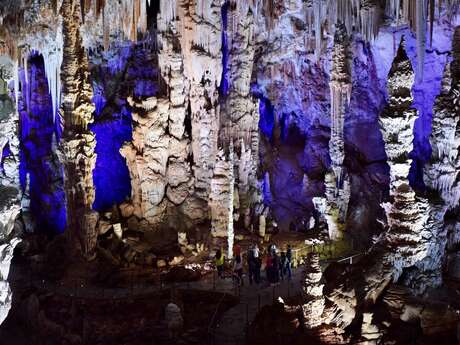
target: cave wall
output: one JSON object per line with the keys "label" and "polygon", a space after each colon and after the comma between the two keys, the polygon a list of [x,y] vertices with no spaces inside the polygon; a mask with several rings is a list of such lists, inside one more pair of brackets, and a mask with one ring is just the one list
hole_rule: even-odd
{"label": "cave wall", "polygon": [[[262,213],[282,230],[308,231],[311,216],[319,218],[312,199],[326,196],[335,189],[330,178],[331,164],[330,146],[331,106],[335,98],[330,88],[334,66],[334,20],[342,21],[345,34],[350,36],[348,58],[351,93],[343,115],[343,163],[347,176],[344,223],[355,240],[367,243],[382,230],[381,223],[385,216],[380,204],[388,198],[389,172],[382,138],[378,125],[378,116],[387,101],[386,78],[401,36],[406,36],[406,50],[418,76],[413,87],[414,105],[419,114],[414,127],[415,138],[409,180],[416,191],[424,192],[423,167],[431,155],[429,139],[433,102],[440,90],[442,71],[449,58],[453,21],[444,16],[433,24],[433,38],[428,45],[409,17],[408,25],[394,25],[410,14],[396,12],[392,3],[384,9],[373,3],[354,8],[321,1],[254,1],[245,3],[234,1],[172,1],[132,2],[133,12],[127,2],[107,3],[86,2],[79,15],[81,41],[88,54],[92,100],[95,106],[94,120],[89,129],[96,135],[95,166],[92,171],[95,193],[91,208],[101,212],[108,211],[118,204],[125,223],[134,228],[148,229],[163,226],[190,228],[198,224],[210,223],[209,193],[220,194],[219,190],[211,190],[217,154],[221,148],[228,159],[230,142],[235,146],[234,166],[236,199],[233,217],[238,227],[250,228]],[[38,5],[34,2],[20,10],[22,27],[1,8],[10,35],[17,30],[21,48],[15,50],[5,38],[5,47],[25,68],[34,49],[42,53],[45,76],[48,83],[47,109],[56,118],[56,88],[62,87],[53,76],[62,63],[62,22],[58,14],[61,2],[52,9],[46,1]],[[53,231],[62,231],[62,219],[50,212],[45,218],[59,218],[59,226],[49,226]],[[62,127],[55,124],[55,137],[60,140]],[[360,13],[360,21],[350,12],[352,8]],[[36,45],[37,37],[44,38],[42,45]],[[177,224],[177,216],[183,217],[184,224]],[[53,19],[44,25],[47,14]],[[21,86],[27,86],[27,80],[21,80]],[[426,45],[421,55],[420,44]]]}

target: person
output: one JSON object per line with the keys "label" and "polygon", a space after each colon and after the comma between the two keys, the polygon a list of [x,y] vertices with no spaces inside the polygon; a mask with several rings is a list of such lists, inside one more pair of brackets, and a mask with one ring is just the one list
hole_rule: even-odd
{"label": "person", "polygon": [[176,340],[183,328],[184,323],[181,311],[177,304],[171,301],[165,308],[165,319],[167,324],[169,336],[170,340]]}
{"label": "person", "polygon": [[217,269],[218,275],[219,278],[223,278],[224,268],[225,257],[224,256],[221,249],[216,250],[215,263]]}
{"label": "person", "polygon": [[256,243],[253,248],[254,258],[258,259],[259,257],[259,253],[260,253],[257,243]]}
{"label": "person", "polygon": [[273,264],[272,273],[272,282],[275,284],[279,283],[279,270],[280,262],[279,257],[277,254],[276,250],[275,250],[272,255]]}
{"label": "person", "polygon": [[239,255],[241,255],[241,248],[239,244],[234,244],[233,249],[233,253],[235,257]]}
{"label": "person", "polygon": [[284,276],[286,275],[287,271],[287,261],[286,254],[285,252],[281,252],[279,269],[279,273],[282,281],[283,279],[284,281]]}
{"label": "person", "polygon": [[266,276],[268,283],[273,283],[273,258],[270,251],[266,254]]}
{"label": "person", "polygon": [[255,269],[255,280],[256,284],[259,284],[261,280],[261,276],[260,272],[261,272],[262,261],[260,256],[259,253],[255,259],[256,266]]}
{"label": "person", "polygon": [[251,245],[247,253],[248,274],[249,276],[249,284],[252,285],[253,281],[256,281],[256,267],[257,265],[255,256],[254,251],[254,246]]}
{"label": "person", "polygon": [[234,275],[237,281],[238,285],[242,286],[244,285],[243,278],[243,261],[241,257],[241,254],[235,256],[234,263],[233,272],[234,270]]}
{"label": "person", "polygon": [[288,277],[288,280],[291,280],[292,276],[292,252],[291,245],[289,244],[287,245],[286,258],[286,269]]}

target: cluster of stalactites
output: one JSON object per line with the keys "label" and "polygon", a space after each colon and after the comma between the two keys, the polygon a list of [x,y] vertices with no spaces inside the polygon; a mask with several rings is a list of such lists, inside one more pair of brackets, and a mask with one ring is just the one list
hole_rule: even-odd
{"label": "cluster of stalactites", "polygon": [[[82,15],[83,21],[90,12],[97,18],[102,17],[103,25],[104,48],[108,49],[110,37],[110,33],[113,28],[117,28],[126,35],[124,37],[133,41],[137,41],[139,32],[144,34],[147,30],[147,2],[144,0],[121,0],[121,2],[114,0],[82,0]],[[118,8],[118,11],[115,16],[116,20],[112,20],[113,16],[110,16],[110,12]],[[171,3],[175,1],[167,1]]]}
{"label": "cluster of stalactites", "polygon": [[[62,26],[58,25],[56,32],[48,33],[48,35],[35,35],[27,39],[27,45],[21,48],[19,62],[22,62],[22,66],[24,70],[25,80],[28,84],[28,66],[27,62],[29,57],[32,52],[38,52],[42,55],[44,62],[45,72],[47,79],[49,92],[51,96],[54,119],[57,118],[61,100],[61,84],[60,73],[63,60],[63,45]],[[15,86],[15,93],[17,92]]]}
{"label": "cluster of stalactites", "polygon": [[460,6],[460,0],[390,0],[386,2],[386,14],[393,19],[396,25],[408,23],[411,28],[415,31],[417,38],[417,54],[418,58],[417,67],[417,75],[420,81],[423,79],[423,70],[425,58],[425,52],[427,41],[426,35],[429,21],[430,33],[430,43],[431,45],[433,35],[434,23],[435,18],[440,16],[444,10],[446,15],[450,20],[457,12]]}
{"label": "cluster of stalactites", "polygon": [[333,34],[338,23],[343,23],[348,33],[359,33],[367,41],[372,42],[378,33],[381,15],[381,11],[380,2],[373,0],[309,0],[307,3],[307,21],[310,32],[314,32],[315,38],[315,44],[314,48],[316,56],[318,60],[321,53],[323,36],[323,30]]}
{"label": "cluster of stalactites", "polygon": [[[14,89],[17,108],[20,87],[27,89],[28,85],[28,69],[27,62],[29,57],[32,52],[38,52],[43,56],[49,91],[52,98],[53,113],[55,117],[58,111],[60,99],[60,80],[59,76],[62,59],[62,37],[61,22],[60,18],[57,14],[57,8],[61,1],[54,0],[49,2],[29,1],[6,2],[6,4],[0,4],[0,21],[2,24],[0,30],[0,56],[5,55],[10,57],[14,63]],[[26,85],[20,85],[19,70],[23,68]]]}

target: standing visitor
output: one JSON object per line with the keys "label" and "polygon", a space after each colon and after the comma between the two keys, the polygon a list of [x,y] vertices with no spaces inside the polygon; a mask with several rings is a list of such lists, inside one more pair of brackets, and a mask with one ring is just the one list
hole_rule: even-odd
{"label": "standing visitor", "polygon": [[253,251],[255,264],[255,275],[254,279],[257,285],[258,284],[259,284],[261,279],[259,278],[261,278],[260,271],[261,273],[262,260],[260,255],[260,251],[257,244],[255,244],[254,247]]}
{"label": "standing visitor", "polygon": [[269,284],[273,283],[273,258],[270,251],[268,251],[266,255],[266,277]]}
{"label": "standing visitor", "polygon": [[237,256],[241,255],[241,249],[240,245],[236,244],[233,247],[233,253],[236,258]]}
{"label": "standing visitor", "polygon": [[249,276],[249,284],[252,285],[253,281],[256,281],[256,285],[257,284],[256,277],[256,272],[257,264],[256,259],[254,253],[254,247],[251,245],[247,253],[248,274]]}
{"label": "standing visitor", "polygon": [[287,245],[286,258],[286,269],[288,277],[288,280],[291,280],[292,276],[292,250],[290,244]]}
{"label": "standing visitor", "polygon": [[286,254],[285,252],[281,252],[280,262],[279,269],[279,273],[282,281],[284,278],[287,272],[287,261]]}
{"label": "standing visitor", "polygon": [[243,261],[241,257],[241,254],[240,254],[236,256],[234,260],[234,268],[233,266],[234,276],[239,286],[243,286],[244,285],[243,278]]}
{"label": "standing visitor", "polygon": [[221,249],[216,250],[215,263],[217,269],[218,275],[219,278],[223,278],[224,268],[225,258]]}
{"label": "standing visitor", "polygon": [[272,280],[273,278],[273,283],[275,284],[279,283],[279,271],[280,261],[275,249],[273,252],[272,256],[273,264],[273,275]]}
{"label": "standing visitor", "polygon": [[254,258],[257,258],[255,259],[259,258],[259,253],[260,253],[257,243],[254,246],[253,250],[254,254]]}

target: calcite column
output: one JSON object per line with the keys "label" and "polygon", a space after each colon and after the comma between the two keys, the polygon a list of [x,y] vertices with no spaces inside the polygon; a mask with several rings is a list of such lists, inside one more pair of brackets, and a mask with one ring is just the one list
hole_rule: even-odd
{"label": "calcite column", "polygon": [[338,240],[342,238],[345,230],[346,217],[348,209],[348,205],[351,193],[351,186],[348,175],[344,180],[341,188],[337,188],[337,180],[333,172],[330,171],[325,174],[325,197],[315,197],[313,201],[315,208],[327,224],[328,233],[330,240]]}
{"label": "calcite column", "polygon": [[351,78],[351,73],[349,63],[349,41],[345,26],[341,24],[337,24],[334,41],[331,76],[329,85],[331,98],[331,135],[329,143],[329,151],[331,159],[331,170],[327,173],[325,178],[326,198],[326,206],[324,215],[328,224],[329,237],[333,240],[339,239],[343,236],[350,195],[350,182],[349,177],[344,170],[343,166],[345,154],[344,135],[344,122],[347,109],[350,101],[352,85]]}
{"label": "calcite column", "polygon": [[[159,60],[165,62],[166,69],[162,69],[162,75],[170,88],[179,85],[174,92],[177,102],[173,110],[185,117],[186,111],[190,110],[191,134],[192,169],[194,180],[194,188],[188,188],[192,196],[186,199],[181,206],[182,213],[196,222],[203,221],[208,218],[208,199],[218,148],[219,116],[220,112],[218,88],[222,73],[222,26],[220,10],[222,2],[215,0],[206,0],[198,1],[180,0],[174,1],[162,0],[160,4],[161,10],[158,19],[159,40],[162,47]],[[182,75],[185,79],[176,85],[168,75],[169,71],[175,71],[178,76]],[[166,60],[175,54],[180,54],[180,59],[176,55],[175,62],[181,60],[180,70],[174,67]],[[185,183],[180,188],[180,194],[185,196]],[[179,162],[185,162],[185,158],[179,156]],[[184,169],[184,163],[179,164]]]}
{"label": "calcite column", "polygon": [[334,42],[332,61],[332,67],[329,86],[330,86],[331,102],[331,136],[329,144],[329,149],[331,160],[331,166],[339,186],[341,185],[343,164],[345,155],[344,140],[344,122],[346,111],[350,101],[352,87],[348,53],[349,43],[346,28],[342,25],[337,25]]}
{"label": "calcite column", "polygon": [[322,273],[320,265],[320,259],[319,254],[313,253],[309,253],[305,266],[304,277],[302,284],[302,294],[303,302],[302,307],[303,317],[303,321],[305,328],[310,329],[319,326],[323,323],[322,315],[325,307],[325,300],[323,294]]}
{"label": "calcite column", "polygon": [[95,198],[95,192],[92,173],[95,166],[96,159],[95,148],[96,143],[94,134],[88,129],[88,125],[93,121],[94,106],[91,101],[92,95],[92,90],[89,78],[88,63],[86,53],[82,45],[79,29],[81,22],[80,0],[63,0],[61,10],[63,21],[63,63],[61,67],[62,91],[62,112],[64,119],[64,127],[62,140],[60,144],[60,158],[64,167],[64,185],[66,197],[67,215],[67,231],[75,249],[82,252],[83,256],[89,259],[95,256],[95,251],[97,236],[96,224],[98,219],[98,214],[91,209]]}
{"label": "calcite column", "polygon": [[168,113],[169,105],[167,100],[151,97],[142,101],[135,101],[131,98],[128,100],[133,109],[132,115],[133,121],[133,138],[132,142],[126,143],[120,150],[122,156],[126,158],[128,168],[130,173],[132,188],[132,193],[131,200],[134,207],[133,213],[137,218],[145,220],[151,225],[155,225],[161,222],[165,216],[166,200],[164,200],[167,184],[166,172],[169,155],[169,148],[170,138],[166,132],[168,125]]}
{"label": "calcite column", "polygon": [[249,228],[251,221],[251,211],[258,198],[257,193],[257,178],[259,142],[258,125],[259,120],[258,101],[250,94],[250,85],[253,68],[255,48],[254,33],[254,15],[250,8],[249,2],[232,1],[228,5],[226,14],[228,19],[226,35],[226,48],[228,52],[228,68],[226,78],[229,83],[228,89],[223,89],[225,100],[222,108],[221,121],[222,127],[220,137],[222,144],[228,147],[230,142],[235,142],[235,151],[238,168],[235,176],[238,187],[239,213],[242,218],[245,228]]}
{"label": "calcite column", "polygon": [[211,236],[228,238],[229,245],[228,256],[232,258],[233,239],[234,235],[233,230],[233,208],[234,186],[234,176],[233,167],[234,163],[233,156],[233,147],[231,144],[227,159],[224,150],[219,150],[218,157],[214,170],[214,175],[211,181],[211,192],[209,198],[209,206],[211,218]]}

